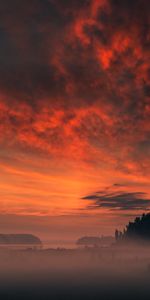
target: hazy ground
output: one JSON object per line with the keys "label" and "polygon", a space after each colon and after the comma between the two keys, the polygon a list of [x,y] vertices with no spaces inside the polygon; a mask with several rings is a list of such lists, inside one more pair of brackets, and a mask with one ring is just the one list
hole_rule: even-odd
{"label": "hazy ground", "polygon": [[35,251],[31,250],[25,251],[2,250],[0,256],[0,299],[69,299],[145,299],[150,293],[150,270],[149,266],[150,260],[150,252],[148,247],[141,248],[124,249],[104,248],[105,249],[67,250],[53,250]]}

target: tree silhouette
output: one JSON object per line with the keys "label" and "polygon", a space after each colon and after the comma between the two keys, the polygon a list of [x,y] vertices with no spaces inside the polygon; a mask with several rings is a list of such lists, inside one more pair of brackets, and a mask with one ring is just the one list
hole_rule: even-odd
{"label": "tree silhouette", "polygon": [[116,241],[134,239],[141,239],[150,241],[150,213],[146,214],[144,214],[140,217],[136,217],[134,221],[133,222],[129,222],[127,226],[126,227],[123,232],[119,232],[117,229],[115,232]]}

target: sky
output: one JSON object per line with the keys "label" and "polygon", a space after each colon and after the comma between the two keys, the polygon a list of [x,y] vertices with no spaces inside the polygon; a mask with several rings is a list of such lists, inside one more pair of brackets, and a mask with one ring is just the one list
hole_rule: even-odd
{"label": "sky", "polygon": [[0,2],[0,232],[33,232],[50,239],[70,238],[74,239],[81,235],[88,235],[113,234],[116,227],[121,228],[130,220],[141,213],[149,211],[150,205],[150,61],[149,49],[150,37],[149,25],[150,21],[150,2],[145,0],[27,0],[6,0]]}

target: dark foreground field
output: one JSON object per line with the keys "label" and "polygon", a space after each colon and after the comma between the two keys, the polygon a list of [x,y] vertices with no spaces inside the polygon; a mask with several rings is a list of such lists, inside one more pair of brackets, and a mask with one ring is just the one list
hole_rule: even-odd
{"label": "dark foreground field", "polygon": [[65,250],[33,251],[10,251],[1,253],[0,262],[0,299],[29,299],[59,299],[80,299],[107,299],[149,299],[150,293],[149,251],[148,249],[140,253],[138,249],[139,257],[135,252],[123,251],[120,255],[120,251],[114,253],[108,250],[98,251],[100,250],[92,251],[87,250],[71,251]]}
{"label": "dark foreground field", "polygon": [[67,280],[62,279],[61,281],[53,282],[47,278],[46,281],[44,278],[44,281],[32,280],[22,283],[8,284],[1,286],[0,295],[0,299],[59,299],[69,300],[74,299],[92,299],[90,300],[99,299],[149,299],[150,292],[150,288],[148,284],[136,282],[132,283],[126,282],[127,283],[119,282],[108,282],[104,284],[98,281],[98,280],[94,282],[89,280],[80,281],[76,279],[73,283],[71,279]]}

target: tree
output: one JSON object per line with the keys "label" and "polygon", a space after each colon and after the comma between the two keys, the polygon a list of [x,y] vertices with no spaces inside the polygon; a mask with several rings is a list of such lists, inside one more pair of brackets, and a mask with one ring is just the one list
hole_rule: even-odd
{"label": "tree", "polygon": [[102,240],[98,237],[90,237],[87,236],[83,237],[77,240],[77,245],[82,246],[88,247],[89,246],[98,247],[101,241]]}
{"label": "tree", "polygon": [[123,233],[119,234],[121,233],[117,230],[115,232],[115,236],[117,241],[120,240],[138,239],[140,239],[150,241],[150,213],[147,214],[144,214],[140,217],[136,217],[134,221],[133,222],[129,222],[125,229],[124,229]]}
{"label": "tree", "polygon": [[116,228],[115,234],[115,238],[117,242],[119,238],[119,232]]}

